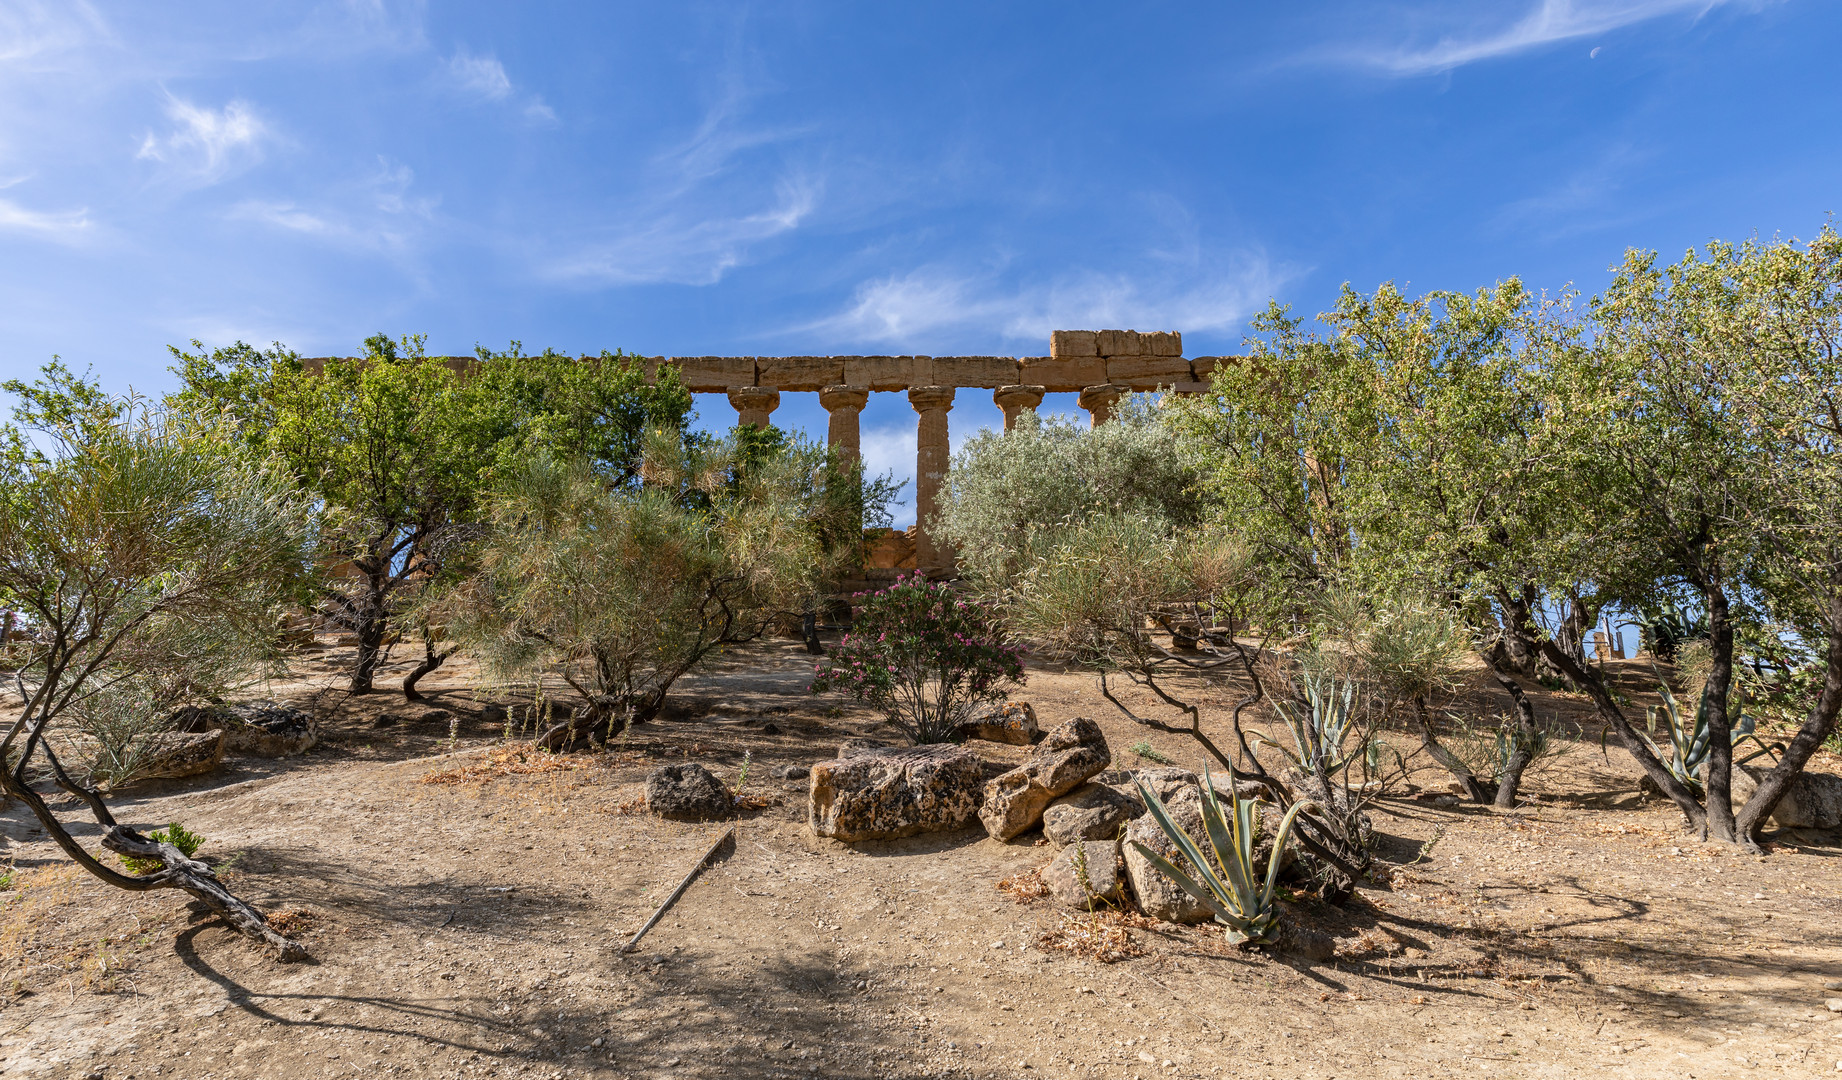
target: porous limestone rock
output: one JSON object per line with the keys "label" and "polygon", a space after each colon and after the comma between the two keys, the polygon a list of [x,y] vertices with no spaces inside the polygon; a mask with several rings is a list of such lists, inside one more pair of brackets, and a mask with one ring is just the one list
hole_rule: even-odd
{"label": "porous limestone rock", "polygon": [[660,817],[676,820],[701,821],[728,817],[735,811],[734,795],[703,765],[693,762],[660,767],[647,775],[645,786],[646,803],[650,812]]}
{"label": "porous limestone rock", "polygon": [[1042,820],[1043,811],[1053,799],[1075,788],[1110,765],[1110,751],[1097,724],[1088,718],[1075,718],[1051,731],[1023,765],[995,777],[984,787],[984,804],[978,813],[989,835],[1006,841],[1032,828]]}
{"label": "porous limestone rock", "polygon": [[969,824],[978,812],[984,775],[979,758],[971,751],[956,745],[928,745],[904,748],[844,747],[838,759],[818,763],[811,767],[809,793],[809,824],[816,835],[846,842],[899,838],[921,833],[959,829]]}
{"label": "porous limestone rock", "polygon": [[1054,844],[1067,845],[1083,841],[1116,840],[1126,823],[1147,812],[1143,804],[1113,787],[1100,783],[1088,782],[1050,803],[1042,815],[1043,835]]}
{"label": "porous limestone rock", "polygon": [[184,707],[171,717],[173,731],[196,734],[219,728],[224,730],[225,749],[229,752],[276,758],[300,754],[317,744],[317,724],[312,715],[291,705],[270,701]]}
{"label": "porous limestone rock", "polygon": [[1124,882],[1119,863],[1119,843],[1115,840],[1079,842],[1064,849],[1041,872],[1041,878],[1057,902],[1069,908],[1086,909],[1091,905],[1116,903],[1124,897]]}
{"label": "porous limestone rock", "polygon": [[[1153,816],[1147,814],[1128,825],[1123,852],[1127,880],[1141,911],[1151,917],[1174,923],[1197,923],[1212,919],[1212,912],[1168,877],[1134,846],[1135,842],[1165,857],[1180,869],[1194,873],[1194,867],[1164,833]],[[1205,854],[1210,849],[1201,814],[1201,786],[1183,787],[1164,803],[1172,821]]]}
{"label": "porous limestone rock", "polygon": [[[1805,770],[1797,775],[1769,818],[1771,822],[1787,828],[1834,829],[1842,826],[1842,777]],[[1747,765],[1738,765],[1732,770],[1731,789],[1732,804],[1736,812],[1751,797],[1769,769]]]}
{"label": "porous limestone rock", "polygon": [[1042,737],[1032,703],[1019,701],[1006,703],[960,724],[957,733],[961,740],[974,739],[1016,745],[1030,745]]}
{"label": "porous limestone rock", "polygon": [[151,736],[142,768],[135,773],[133,779],[180,778],[212,772],[220,765],[224,751],[225,732],[220,728],[198,733],[169,731]]}

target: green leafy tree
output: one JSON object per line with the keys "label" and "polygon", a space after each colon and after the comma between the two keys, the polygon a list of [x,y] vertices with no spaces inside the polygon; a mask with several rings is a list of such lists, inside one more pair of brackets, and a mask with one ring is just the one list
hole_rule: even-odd
{"label": "green leafy tree", "polygon": [[1098,514],[1150,515],[1173,526],[1194,525],[1206,509],[1196,462],[1179,433],[1146,395],[1127,399],[1109,422],[1089,429],[1062,418],[1040,418],[1026,411],[1011,432],[979,432],[955,456],[945,484],[935,532],[954,549],[963,574],[1001,587],[1017,572],[1024,551],[1037,533],[1073,526]]}
{"label": "green leafy tree", "polygon": [[860,495],[853,491],[861,472],[837,466],[822,449],[796,440],[777,450],[743,453],[737,438],[688,444],[667,429],[648,437],[636,485],[616,484],[589,464],[538,456],[508,477],[492,503],[476,572],[432,605],[453,636],[478,654],[487,677],[505,685],[556,673],[582,698],[585,707],[541,735],[544,746],[563,750],[657,716],[673,683],[717,652],[758,637],[779,620],[811,609],[822,586],[855,556]]}
{"label": "green leafy tree", "polygon": [[415,698],[415,682],[449,655],[452,648],[438,648],[426,625],[403,620],[423,592],[465,572],[467,556],[482,532],[485,494],[498,477],[535,453],[580,457],[616,485],[636,482],[641,434],[648,425],[685,429],[690,399],[670,370],[652,376],[633,358],[609,354],[581,361],[548,351],[528,357],[515,345],[501,354],[483,350],[477,363],[459,364],[425,355],[420,337],[394,342],[381,334],[366,340],[363,356],[310,370],[280,347],[261,353],[240,344],[208,355],[175,351],[184,388],[177,401],[193,409],[222,410],[237,419],[252,450],[277,455],[326,509],[320,545],[327,568],[325,598],[336,619],[358,637],[350,689],[369,692],[393,625],[421,632],[425,658],[406,682],[405,695]]}
{"label": "green leafy tree", "polygon": [[[286,959],[305,954],[299,945],[276,933],[256,910],[227,892],[209,867],[175,847],[115,822],[94,781],[132,779],[134,746],[159,736],[176,707],[209,702],[261,668],[276,648],[276,618],[309,560],[315,514],[283,470],[236,449],[222,430],[135,399],[109,399],[96,385],[53,364],[37,384],[7,384],[21,400],[14,424],[0,430],[0,602],[28,613],[36,632],[16,673],[24,705],[0,742],[0,788],[26,804],[58,845],[89,874],[124,890],[183,888]],[[124,874],[102,862],[79,842],[29,783],[41,757],[55,783],[84,802],[101,828],[103,846],[128,858],[150,860],[151,873]],[[76,740],[103,744],[90,777],[72,776],[51,743],[65,727]]]}

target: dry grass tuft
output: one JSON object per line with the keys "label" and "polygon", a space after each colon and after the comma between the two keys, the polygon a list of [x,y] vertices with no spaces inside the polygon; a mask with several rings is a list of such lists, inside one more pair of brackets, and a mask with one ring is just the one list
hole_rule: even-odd
{"label": "dry grass tuft", "polygon": [[1037,941],[1038,948],[1067,951],[1082,958],[1106,964],[1119,962],[1148,954],[1133,939],[1127,928],[1153,922],[1133,913],[1108,911],[1085,915],[1063,914],[1058,925],[1040,935]]}
{"label": "dry grass tuft", "polygon": [[316,927],[319,915],[309,909],[301,908],[290,908],[268,914],[266,919],[270,926],[285,936],[294,937]]}
{"label": "dry grass tuft", "polygon": [[645,754],[635,751],[624,751],[601,754],[563,754],[544,751],[529,742],[496,746],[490,750],[485,759],[430,773],[420,779],[423,784],[455,784],[481,782],[505,776],[566,772],[595,768],[616,768],[640,765],[648,762]]}
{"label": "dry grass tuft", "polygon": [[997,890],[1011,897],[1018,903],[1030,903],[1049,895],[1049,888],[1040,875],[1040,870],[1030,870],[1001,879],[996,886]]}

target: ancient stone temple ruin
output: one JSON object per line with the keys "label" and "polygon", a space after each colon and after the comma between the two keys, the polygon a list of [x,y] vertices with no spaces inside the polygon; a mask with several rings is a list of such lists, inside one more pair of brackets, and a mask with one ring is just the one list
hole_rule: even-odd
{"label": "ancient stone temple ruin", "polygon": [[[828,415],[828,445],[853,458],[860,453],[860,414],[874,392],[905,392],[917,415],[916,516],[912,555],[898,551],[889,564],[942,573],[952,561],[927,535],[926,523],[933,515],[950,456],[948,415],[960,390],[990,390],[1009,430],[1022,410],[1034,410],[1048,393],[1074,392],[1093,425],[1106,422],[1116,401],[1126,392],[1160,390],[1191,394],[1204,391],[1217,365],[1234,358],[1212,357],[1184,358],[1180,333],[1124,330],[1067,330],[1052,332],[1048,357],[894,355],[890,356],[696,356],[643,358],[653,368],[670,365],[693,394],[726,394],[741,423],[768,427],[784,393],[815,393]],[[462,367],[472,361],[458,358],[451,362]],[[325,361],[307,360],[310,368]]]}
{"label": "ancient stone temple ruin", "polygon": [[1123,330],[1054,331],[1047,357],[893,355],[889,356],[686,357],[657,358],[678,367],[682,381],[692,393],[724,393],[738,413],[738,422],[767,426],[784,393],[813,392],[828,415],[828,445],[854,457],[860,452],[859,416],[873,392],[905,392],[917,415],[916,510],[913,565],[924,570],[943,570],[951,558],[928,538],[926,524],[933,513],[949,460],[949,414],[960,390],[990,390],[1009,430],[1021,411],[1035,409],[1049,392],[1075,392],[1093,424],[1105,423],[1117,398],[1132,390],[1164,390],[1185,394],[1203,391],[1221,357],[1184,358],[1179,333]]}

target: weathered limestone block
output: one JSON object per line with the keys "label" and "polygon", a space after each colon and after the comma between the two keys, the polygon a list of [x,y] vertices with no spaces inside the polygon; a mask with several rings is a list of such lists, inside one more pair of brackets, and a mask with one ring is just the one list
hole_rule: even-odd
{"label": "weathered limestone block", "polygon": [[961,388],[996,388],[1017,383],[1020,369],[1019,361],[1014,358],[997,356],[953,356],[932,358],[931,376],[934,383]]}
{"label": "weathered limestone block", "polygon": [[[1769,820],[1781,827],[1792,828],[1834,829],[1842,826],[1842,776],[1806,771],[1796,777],[1785,795],[1776,806]],[[1751,797],[1769,770],[1749,765],[1738,765],[1732,770],[1731,787],[1732,802],[1736,811]]]}
{"label": "weathered limestone block", "polygon": [[990,836],[1006,841],[1037,825],[1045,808],[1056,797],[1066,793],[1110,765],[1110,751],[1098,726],[1091,719],[1075,718],[1051,731],[1025,764],[996,777],[985,786],[980,818]]}
{"label": "weathered limestone block", "polygon": [[1021,370],[1018,382],[1022,384],[1041,385],[1049,392],[1077,392],[1087,386],[1106,382],[1105,361],[1097,357],[1072,357],[1068,358],[1024,358],[1021,362]]}
{"label": "weathered limestone block", "polygon": [[1180,332],[1162,331],[1160,332],[1148,332],[1141,335],[1142,350],[1146,356],[1181,357],[1183,352]]}
{"label": "weathered limestone block", "polygon": [[902,390],[914,386],[934,385],[932,374],[932,358],[925,356],[846,356],[841,383],[864,386],[876,391]]}
{"label": "weathered limestone block", "polygon": [[[1213,914],[1204,904],[1192,897],[1160,870],[1134,846],[1136,842],[1172,861],[1180,869],[1193,873],[1194,867],[1164,833],[1153,816],[1148,813],[1128,825],[1123,850],[1127,880],[1141,910],[1148,916],[1175,923],[1195,923],[1210,920]],[[1200,850],[1208,852],[1210,848],[1201,814],[1201,792],[1198,786],[1182,788],[1170,799],[1163,801],[1171,819]]]}
{"label": "weathered limestone block", "polygon": [[1094,357],[1099,355],[1095,331],[1073,330],[1052,331],[1050,355],[1057,358],[1072,357]]}
{"label": "weathered limestone block", "polygon": [[735,807],[734,795],[703,765],[693,762],[661,767],[648,774],[645,785],[646,804],[650,812],[660,817],[676,820],[700,821],[724,818],[732,815]]}
{"label": "weathered limestone block", "polygon": [[224,721],[226,749],[262,757],[279,758],[303,753],[317,744],[317,723],[311,715],[297,708],[277,703],[260,703],[222,706],[217,710]]}
{"label": "weathered limestone block", "polygon": [[1085,841],[1116,840],[1125,825],[1147,812],[1143,803],[1105,784],[1089,782],[1048,804],[1042,815],[1044,837],[1057,845],[1067,845]]}
{"label": "weathered limestone block", "polygon": [[756,380],[758,385],[788,391],[818,391],[827,386],[844,383],[844,358],[825,356],[794,356],[790,357],[759,357],[756,361]]}
{"label": "weathered limestone block", "polygon": [[1106,362],[1107,382],[1140,390],[1149,390],[1178,383],[1192,381],[1193,375],[1189,362],[1178,357],[1145,357],[1110,359]]}
{"label": "weathered limestone block", "polygon": [[1077,843],[1064,848],[1039,874],[1057,902],[1069,908],[1086,909],[1094,905],[1115,903],[1124,898],[1125,883],[1120,864],[1120,846],[1117,839]]}
{"label": "weathered limestone block", "polygon": [[984,773],[977,754],[952,744],[879,749],[846,747],[839,758],[812,766],[809,790],[809,824],[816,835],[846,842],[899,838],[926,832],[947,831],[966,827],[978,812]]}
{"label": "weathered limestone block", "polygon": [[212,772],[220,765],[225,748],[225,732],[220,728],[199,733],[165,732],[150,737],[144,765],[134,779],[180,778]]}
{"label": "weathered limestone block", "polygon": [[1206,382],[1211,379],[1218,368],[1229,366],[1238,363],[1240,358],[1234,357],[1196,357],[1189,360],[1193,375],[1196,380]]}
{"label": "weathered limestone block", "polygon": [[696,392],[723,392],[733,387],[753,386],[756,382],[756,366],[754,357],[673,357],[670,361],[679,368],[681,379],[687,389]]}
{"label": "weathered limestone block", "polygon": [[1139,356],[1144,354],[1142,335],[1138,331],[1128,330],[1101,330],[1096,332],[1097,348],[1099,355],[1106,358]]}
{"label": "weathered limestone block", "polygon": [[961,740],[974,739],[1016,745],[1030,745],[1042,737],[1033,704],[1023,701],[1006,703],[961,723],[956,732]]}

